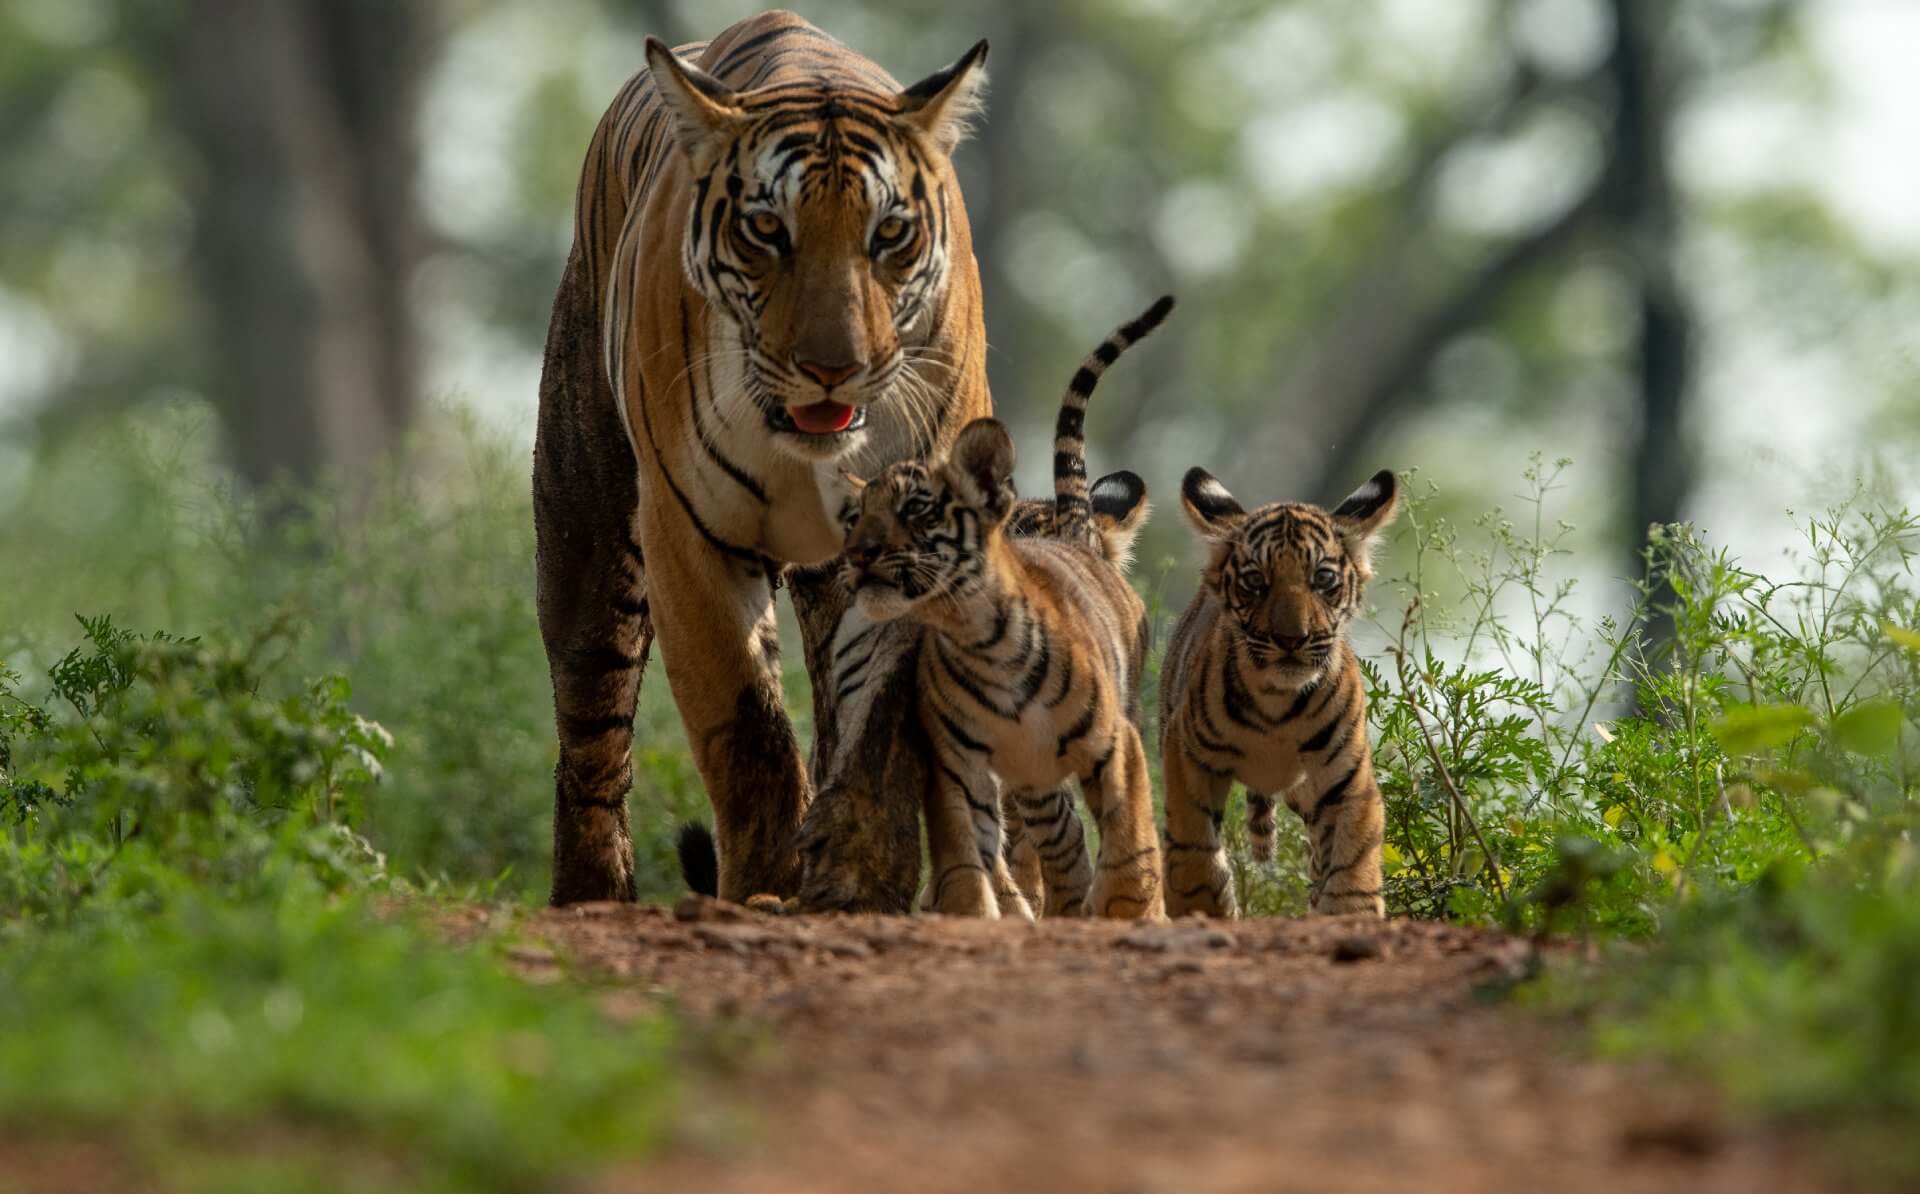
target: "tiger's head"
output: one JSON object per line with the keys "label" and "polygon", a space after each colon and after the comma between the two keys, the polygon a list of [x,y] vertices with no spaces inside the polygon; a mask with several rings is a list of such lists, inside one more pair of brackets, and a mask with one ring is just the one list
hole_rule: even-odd
{"label": "tiger's head", "polygon": [[807,459],[833,458],[854,449],[874,403],[912,401],[930,388],[914,371],[923,364],[942,382],[956,364],[928,347],[949,280],[955,219],[964,219],[949,159],[981,107],[987,45],[982,41],[950,67],[900,91],[784,84],[739,92],[678,58],[663,42],[649,38],[646,51],[652,79],[673,120],[677,140],[692,168],[694,193],[681,250],[684,274],[738,337],[748,392],[779,447]]}
{"label": "tiger's head", "polygon": [[844,554],[860,611],[878,622],[896,618],[938,597],[959,604],[982,589],[987,579],[990,539],[1000,533],[1015,503],[1013,441],[1002,423],[985,417],[966,425],[946,456],[927,463],[899,462],[858,487],[858,506],[849,531]]}
{"label": "tiger's head", "polygon": [[[889,467],[869,483],[847,478],[856,493],[844,554],[860,610],[875,621],[891,620],[939,598],[958,608],[988,583],[993,540],[1006,534],[1047,538],[1052,528],[1051,504],[1017,503],[1013,479],[1015,452],[1010,435],[999,421],[985,417],[967,425],[946,455],[929,463],[903,462]],[[1138,476],[1125,470],[1101,477],[1092,488],[1097,551],[1123,571],[1134,540],[1148,513],[1146,487]]]}
{"label": "tiger's head", "polygon": [[1331,512],[1304,503],[1272,503],[1247,512],[1218,480],[1199,467],[1189,470],[1182,484],[1182,504],[1188,518],[1207,544],[1209,555],[1203,582],[1224,607],[1226,627],[1241,640],[1255,668],[1286,687],[1301,687],[1318,681],[1361,603],[1366,583],[1371,579],[1371,549],[1398,512],[1397,481],[1391,470],[1377,473]]}

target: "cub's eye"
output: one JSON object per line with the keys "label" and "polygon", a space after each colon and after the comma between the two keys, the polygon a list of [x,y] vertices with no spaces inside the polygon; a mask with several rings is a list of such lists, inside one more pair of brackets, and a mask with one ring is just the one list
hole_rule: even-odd
{"label": "cub's eye", "polygon": [[898,216],[888,216],[875,227],[872,240],[872,249],[876,253],[895,246],[905,239],[909,226],[906,220]]}
{"label": "cub's eye", "polygon": [[1332,567],[1323,565],[1316,570],[1313,576],[1312,583],[1314,588],[1323,592],[1329,592],[1337,587],[1339,579],[1339,573]]}
{"label": "cub's eye", "polygon": [[741,226],[755,239],[779,248],[785,242],[785,227],[779,216],[769,211],[762,210],[748,213],[741,218]]}
{"label": "cub's eye", "polygon": [[1237,591],[1244,600],[1251,601],[1258,599],[1264,592],[1267,587],[1265,577],[1257,572],[1241,573],[1236,582]]}
{"label": "cub's eye", "polygon": [[904,518],[916,520],[926,515],[931,510],[931,503],[927,498],[920,496],[912,496],[902,502],[899,508],[901,514]]}

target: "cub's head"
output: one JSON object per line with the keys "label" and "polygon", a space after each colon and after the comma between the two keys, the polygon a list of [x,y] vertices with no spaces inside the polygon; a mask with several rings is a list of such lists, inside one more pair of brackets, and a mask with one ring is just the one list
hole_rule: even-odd
{"label": "cub's head", "polygon": [[914,375],[914,350],[929,344],[957,256],[965,268],[972,262],[964,213],[949,159],[981,105],[986,44],[983,40],[952,66],[905,90],[789,83],[741,92],[679,59],[663,42],[650,38],[646,49],[651,76],[692,169],[694,196],[681,250],[690,283],[735,327],[747,392],[779,446],[806,459],[833,458],[860,445],[870,403],[911,401],[916,391],[945,381],[953,361],[924,361],[937,372],[923,381]]}
{"label": "cub's head", "polygon": [[985,576],[989,538],[1000,533],[1014,505],[1014,447],[1005,427],[995,419],[978,419],[964,428],[946,457],[927,464],[904,462],[891,466],[860,489],[857,511],[844,552],[860,609],[875,621],[895,618],[936,597],[958,602],[978,590]]}
{"label": "cub's head", "polygon": [[1360,604],[1371,570],[1371,549],[1397,512],[1397,483],[1393,472],[1381,470],[1330,513],[1313,505],[1275,502],[1247,513],[1219,481],[1197,466],[1188,472],[1182,484],[1182,507],[1210,550],[1203,582],[1224,606],[1226,625],[1243,639],[1256,666],[1287,685],[1301,686],[1318,680]]}

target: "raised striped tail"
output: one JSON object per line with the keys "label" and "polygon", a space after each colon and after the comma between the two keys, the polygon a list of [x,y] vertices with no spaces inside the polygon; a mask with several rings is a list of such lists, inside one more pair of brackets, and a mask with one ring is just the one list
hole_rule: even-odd
{"label": "raised striped tail", "polygon": [[1087,404],[1102,374],[1123,352],[1158,327],[1175,305],[1172,295],[1162,297],[1135,319],[1123,325],[1099,345],[1074,374],[1063,395],[1056,427],[1054,475],[1055,499],[1055,537],[1084,539],[1090,532],[1092,512],[1085,459],[1084,421]]}

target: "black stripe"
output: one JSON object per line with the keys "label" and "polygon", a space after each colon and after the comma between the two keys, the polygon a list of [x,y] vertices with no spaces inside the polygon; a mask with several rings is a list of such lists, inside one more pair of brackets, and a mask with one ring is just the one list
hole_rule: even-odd
{"label": "black stripe", "polygon": [[881,626],[875,625],[859,633],[835,650],[833,659],[837,662],[852,651],[857,649],[870,638],[879,632]]}
{"label": "black stripe", "polygon": [[988,746],[969,735],[942,710],[934,709],[935,716],[957,745],[968,752],[985,754],[990,752]]}
{"label": "black stripe", "polygon": [[943,761],[938,761],[939,769],[961,793],[967,804],[975,811],[989,814],[998,820],[1001,811],[996,807],[975,797],[964,776],[955,771]]}
{"label": "black stripe", "polygon": [[1301,689],[1295,703],[1273,724],[1278,725],[1297,718],[1304,710],[1307,704],[1317,690],[1313,686]]}
{"label": "black stripe", "polygon": [[1307,819],[1309,824],[1317,824],[1323,813],[1342,804],[1346,798],[1351,781],[1357,776],[1359,768],[1356,766],[1319,798]]}
{"label": "black stripe", "polygon": [[1230,721],[1240,728],[1257,731],[1259,727],[1247,716],[1240,711],[1244,708],[1257,709],[1257,705],[1241,678],[1238,667],[1238,652],[1228,652],[1223,661],[1222,680],[1224,692],[1223,710]]}
{"label": "black stripe", "polygon": [[1072,652],[1068,651],[1062,658],[1060,691],[1055,697],[1045,703],[1045,707],[1049,709],[1056,708],[1066,700],[1071,691],[1074,673]]}
{"label": "black stripe", "polygon": [[935,640],[935,654],[938,662],[949,678],[967,694],[977,704],[996,716],[1011,717],[1009,713],[1002,711],[997,704],[984,690],[977,678],[957,667],[947,656],[942,644]]}
{"label": "black stripe", "polygon": [[633,720],[631,715],[610,714],[595,716],[562,713],[558,714],[556,720],[563,739],[575,742],[603,737],[616,732],[631,732]]}
{"label": "black stripe", "polygon": [[[700,395],[691,373],[686,378],[691,413],[696,437],[711,460],[761,504],[769,504],[766,492],[759,482],[726,456],[712,438],[702,418]],[[681,332],[682,362],[693,362],[690,339],[690,327],[684,295],[681,301]],[[703,372],[706,376],[708,394],[713,392],[711,372],[713,356],[708,353]]]}
{"label": "black stripe", "polygon": [[1301,743],[1299,750],[1305,752],[1319,752],[1327,747],[1334,731],[1345,723],[1343,718],[1336,718],[1331,720],[1319,731]]}
{"label": "black stripe", "polygon": [[1082,717],[1064,733],[1059,737],[1056,752],[1057,757],[1063,757],[1071,744],[1083,737],[1091,730],[1096,716],[1096,704],[1090,701]]}
{"label": "black stripe", "polygon": [[561,658],[565,674],[574,677],[599,676],[633,669],[639,665],[638,657],[611,646],[605,646],[566,651]]}
{"label": "black stripe", "polygon": [[1011,707],[1016,713],[1033,700],[1044,681],[1050,666],[1051,656],[1051,637],[1045,634],[1042,626],[1037,657],[1032,666],[1021,678],[1011,691],[1012,701]]}
{"label": "black stripe", "polygon": [[993,631],[987,638],[977,643],[968,645],[963,649],[975,653],[985,651],[998,644],[1005,636],[1010,625],[1012,606],[1010,602],[1002,600],[995,603],[995,619]]}
{"label": "black stripe", "polygon": [[1117,747],[1110,747],[1107,753],[1094,763],[1087,776],[1087,782],[1098,785],[1101,781],[1105,771],[1112,759]]}
{"label": "black stripe", "polygon": [[710,73],[720,76],[739,64],[745,57],[758,47],[786,35],[804,36],[827,41],[832,41],[826,34],[804,25],[784,25],[755,36],[730,48],[722,60],[713,67]]}

